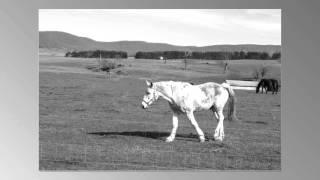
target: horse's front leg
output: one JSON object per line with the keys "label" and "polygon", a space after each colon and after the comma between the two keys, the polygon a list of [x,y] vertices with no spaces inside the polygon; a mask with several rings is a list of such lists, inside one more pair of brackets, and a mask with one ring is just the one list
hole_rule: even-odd
{"label": "horse's front leg", "polygon": [[173,127],[170,135],[166,138],[166,142],[171,142],[175,139],[176,133],[178,126],[178,115],[175,113],[173,113],[172,119]]}
{"label": "horse's front leg", "polygon": [[204,142],[205,141],[205,137],[203,132],[200,128],[194,117],[194,116],[193,112],[189,112],[188,111],[187,116],[191,123],[193,125],[197,132],[199,136],[200,142]]}

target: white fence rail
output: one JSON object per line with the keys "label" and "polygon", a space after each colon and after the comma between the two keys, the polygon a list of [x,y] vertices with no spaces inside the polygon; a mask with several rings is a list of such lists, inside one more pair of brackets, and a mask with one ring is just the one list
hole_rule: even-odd
{"label": "white fence rail", "polygon": [[234,89],[239,90],[255,90],[257,85],[258,85],[259,82],[257,81],[248,81],[232,80],[226,80],[227,83],[231,85],[230,86]]}

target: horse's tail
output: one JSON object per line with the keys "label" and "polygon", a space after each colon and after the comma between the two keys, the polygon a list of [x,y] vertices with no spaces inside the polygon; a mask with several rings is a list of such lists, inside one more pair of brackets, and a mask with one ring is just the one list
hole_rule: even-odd
{"label": "horse's tail", "polygon": [[279,90],[279,85],[278,80],[275,80],[275,91],[278,92]]}
{"label": "horse's tail", "polygon": [[229,96],[229,100],[228,117],[229,121],[238,121],[238,119],[236,115],[236,105],[235,107],[236,100],[235,93],[230,85],[226,83],[222,83],[222,85],[228,92]]}

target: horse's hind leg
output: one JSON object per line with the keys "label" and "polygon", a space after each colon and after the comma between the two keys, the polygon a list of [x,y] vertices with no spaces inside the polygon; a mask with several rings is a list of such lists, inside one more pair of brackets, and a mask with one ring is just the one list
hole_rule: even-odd
{"label": "horse's hind leg", "polygon": [[212,106],[210,109],[212,110],[213,114],[218,122],[219,118],[217,112],[217,108],[216,110],[215,106]]}
{"label": "horse's hind leg", "polygon": [[219,121],[219,117],[217,112],[214,112],[214,115],[217,121]]}
{"label": "horse's hind leg", "polygon": [[218,119],[218,123],[216,129],[215,128],[214,139],[217,140],[222,141],[224,138],[224,127],[223,123],[224,119],[223,111],[224,110],[220,109],[217,111]]}
{"label": "horse's hind leg", "polygon": [[194,127],[197,132],[197,133],[199,136],[200,142],[204,142],[205,141],[205,137],[203,132],[200,128],[194,117],[194,116],[193,112],[189,112],[188,111],[187,116],[191,123]]}
{"label": "horse's hind leg", "polygon": [[166,138],[166,142],[171,142],[175,139],[176,133],[178,126],[178,115],[175,113],[173,113],[172,119],[173,127],[170,135]]}

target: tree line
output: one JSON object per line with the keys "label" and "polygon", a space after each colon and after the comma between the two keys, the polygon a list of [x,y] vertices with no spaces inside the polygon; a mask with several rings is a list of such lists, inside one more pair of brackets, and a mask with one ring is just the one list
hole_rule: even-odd
{"label": "tree line", "polygon": [[[161,56],[165,59],[194,59],[217,60],[232,60],[245,59],[268,60],[276,60],[281,58],[281,52],[275,52],[270,54],[266,52],[261,52],[251,51],[247,52],[243,51],[227,52],[219,51],[211,52],[213,51],[204,52],[200,52],[194,51],[196,52],[187,53],[184,51],[160,51],[144,52],[140,51],[135,54],[135,59],[159,59]],[[95,51],[71,51],[66,53],[64,57],[72,57],[93,58],[127,58],[128,56],[127,52],[120,51],[93,50]]]}
{"label": "tree line", "polygon": [[182,59],[186,58],[191,59],[196,59],[217,60],[229,60],[248,59],[269,60],[280,59],[281,57],[281,53],[279,52],[275,52],[271,54],[270,54],[266,52],[256,52],[252,51],[246,52],[242,51],[228,52],[216,51],[218,52],[191,52],[187,57],[185,51],[161,51],[145,52],[141,52],[141,51],[136,53],[135,58],[138,59],[159,59],[161,56],[167,59]]}
{"label": "tree line", "polygon": [[65,57],[74,57],[91,58],[123,58],[127,58],[128,57],[127,52],[121,51],[113,51],[99,50],[96,50],[92,51],[77,51],[67,52],[65,55]]}

